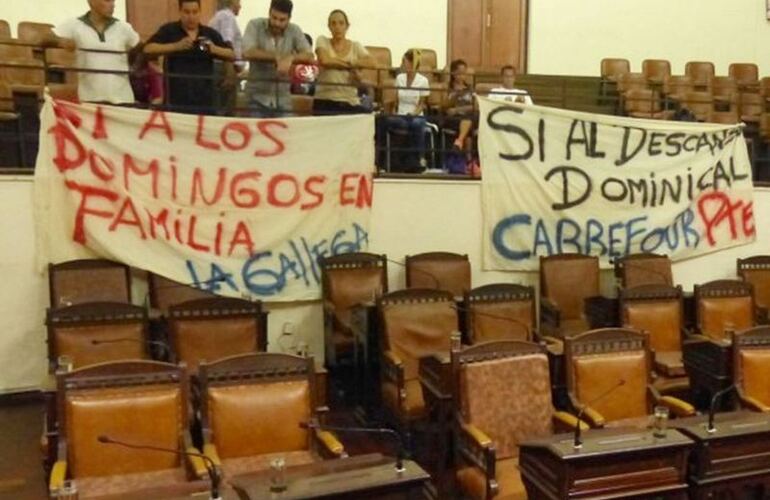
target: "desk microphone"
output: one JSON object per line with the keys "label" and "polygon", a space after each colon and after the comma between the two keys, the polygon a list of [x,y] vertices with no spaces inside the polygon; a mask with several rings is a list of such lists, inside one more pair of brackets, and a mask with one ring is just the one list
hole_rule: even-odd
{"label": "desk microphone", "polygon": [[576,416],[577,420],[577,424],[574,433],[573,448],[577,450],[582,448],[581,431],[581,419],[586,409],[587,409],[592,405],[604,398],[626,383],[625,379],[620,379],[617,383],[601,394],[582,406],[580,410]]}
{"label": "desk microphone", "polygon": [[399,475],[406,471],[403,462],[405,455],[404,446],[400,435],[392,429],[386,428],[371,428],[353,427],[331,426],[319,423],[316,418],[306,422],[300,422],[299,426],[304,429],[316,429],[322,431],[329,431],[345,433],[377,434],[390,436],[397,446],[396,451],[396,459],[395,470]]}
{"label": "desk microphone", "polygon": [[222,500],[220,493],[221,475],[218,467],[211,458],[203,454],[177,450],[148,445],[139,445],[117,440],[105,435],[99,435],[97,439],[99,443],[116,445],[132,449],[152,451],[173,454],[180,456],[193,457],[201,458],[204,462],[211,482],[210,495],[210,500]]}
{"label": "desk microphone", "polygon": [[164,356],[169,359],[171,354],[169,345],[162,341],[148,340],[142,340],[134,338],[119,338],[115,339],[108,339],[102,340],[94,339],[89,342],[93,345],[104,345],[127,342],[144,344],[161,348]]}
{"label": "desk microphone", "polygon": [[612,258],[608,261],[614,265],[618,262],[622,267],[647,273],[662,278],[665,285],[669,286],[673,286],[672,277],[668,274],[657,269],[636,264],[636,263],[627,259],[620,258],[616,259]]}
{"label": "desk microphone", "polygon": [[736,389],[736,384],[731,384],[731,385],[715,393],[711,399],[708,418],[707,431],[710,435],[711,434],[715,433],[717,429],[714,424],[714,420],[715,416],[716,406],[723,396]]}

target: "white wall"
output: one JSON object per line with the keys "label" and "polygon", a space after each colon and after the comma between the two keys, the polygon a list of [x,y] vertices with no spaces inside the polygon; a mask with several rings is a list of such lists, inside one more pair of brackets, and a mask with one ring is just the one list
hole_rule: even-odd
{"label": "white wall", "polygon": [[759,64],[761,74],[770,74],[770,21],[766,20],[764,0],[531,0],[530,5],[529,73],[577,75],[599,75],[600,60],[605,57],[620,57],[630,59],[633,71],[641,71],[641,61],[647,58],[670,59],[674,74],[683,74],[686,61],[702,60],[715,62],[717,74],[727,74],[730,62],[753,62]]}
{"label": "white wall", "polygon": [[[480,184],[475,182],[389,180],[376,180],[370,239],[370,251],[384,253],[392,260],[402,261],[405,255],[432,250],[445,250],[468,254],[471,261],[474,286],[500,281],[536,285],[537,273],[488,272],[481,269],[481,230],[482,226]],[[0,176],[0,269],[2,280],[0,287],[0,393],[37,388],[46,373],[46,354],[44,314],[47,301],[47,278],[35,271],[34,238],[32,212],[32,178]],[[688,289],[694,284],[735,275],[735,258],[758,254],[767,254],[770,247],[770,226],[766,222],[770,209],[770,189],[756,189],[757,239],[755,243],[675,264],[673,269],[676,282]],[[321,307],[318,302],[269,304],[269,350],[278,351],[300,341],[306,342],[314,356],[323,357],[323,333]],[[390,289],[396,290],[404,287],[404,271],[397,265],[389,262]],[[603,290],[606,295],[613,292],[612,271],[603,271]],[[291,337],[280,338],[285,321],[295,323],[295,334]],[[144,297],[140,291],[134,297]]]}

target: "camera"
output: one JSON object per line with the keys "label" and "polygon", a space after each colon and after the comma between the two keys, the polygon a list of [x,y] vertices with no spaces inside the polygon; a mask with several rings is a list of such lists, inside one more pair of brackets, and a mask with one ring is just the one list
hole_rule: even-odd
{"label": "camera", "polygon": [[197,49],[203,52],[207,52],[209,51],[209,47],[210,39],[207,37],[199,37],[196,39]]}

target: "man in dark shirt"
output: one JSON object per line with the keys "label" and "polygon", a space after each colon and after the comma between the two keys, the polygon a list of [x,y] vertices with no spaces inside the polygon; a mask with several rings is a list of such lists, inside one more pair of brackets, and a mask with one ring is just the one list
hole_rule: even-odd
{"label": "man in dark shirt", "polygon": [[235,57],[234,52],[217,31],[200,23],[200,0],[179,0],[180,21],[163,25],[150,39],[144,49],[147,55],[165,55],[165,71],[168,76],[167,101],[173,110],[192,113],[212,113],[215,82],[214,77],[214,58],[232,61]]}

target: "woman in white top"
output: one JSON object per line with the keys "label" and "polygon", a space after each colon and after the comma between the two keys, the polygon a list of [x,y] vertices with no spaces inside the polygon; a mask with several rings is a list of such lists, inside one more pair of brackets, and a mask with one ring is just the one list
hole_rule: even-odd
{"label": "woman in white top", "polygon": [[426,167],[425,152],[425,138],[427,123],[423,115],[430,92],[430,85],[428,79],[423,75],[417,72],[419,68],[421,54],[418,49],[410,49],[403,55],[401,67],[402,71],[397,77],[395,83],[397,89],[397,115],[389,115],[384,119],[386,130],[397,129],[408,130],[411,140],[411,145],[417,156],[417,163],[422,167]]}
{"label": "woman in white top", "polygon": [[370,55],[360,43],[347,39],[346,34],[350,26],[347,15],[343,10],[335,9],[329,14],[328,25],[332,37],[319,36],[316,42],[316,53],[320,67],[313,106],[314,114],[337,114],[360,113],[366,112],[360,105],[360,100],[358,94],[358,88],[361,83],[359,68],[372,63]]}

